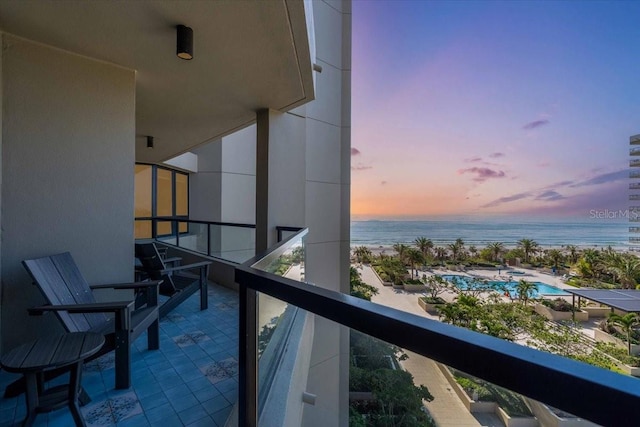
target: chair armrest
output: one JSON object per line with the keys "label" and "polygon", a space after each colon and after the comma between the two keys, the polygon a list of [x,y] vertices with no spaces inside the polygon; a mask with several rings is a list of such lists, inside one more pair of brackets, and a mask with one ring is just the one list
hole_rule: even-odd
{"label": "chair armrest", "polygon": [[132,309],[134,305],[134,301],[117,301],[113,302],[80,304],[62,305],[46,305],[29,308],[28,311],[30,315],[41,315],[45,312],[50,311],[66,311],[70,313],[83,313],[118,312],[124,310]]}
{"label": "chair armrest", "polygon": [[180,257],[170,257],[162,260],[165,264],[179,262],[183,259]]}
{"label": "chair armrest", "polygon": [[178,271],[193,269],[205,267],[213,263],[210,261],[203,261],[201,262],[169,268],[166,268],[161,271],[161,273],[177,272]]}
{"label": "chair armrest", "polygon": [[103,289],[107,288],[120,289],[138,289],[143,288],[156,287],[164,281],[162,280],[154,280],[152,281],[148,281],[129,283],[110,284],[94,285],[89,286],[92,289]]}

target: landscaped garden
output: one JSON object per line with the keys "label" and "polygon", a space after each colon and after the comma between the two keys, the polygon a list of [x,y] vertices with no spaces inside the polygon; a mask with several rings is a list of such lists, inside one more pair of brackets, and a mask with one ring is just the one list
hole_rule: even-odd
{"label": "landscaped garden", "polygon": [[426,387],[415,385],[411,374],[401,368],[398,362],[407,357],[399,348],[374,338],[352,330],[350,336],[350,352],[351,356],[349,389],[350,393],[350,426],[385,427],[389,426],[416,427],[436,427],[423,406],[423,400],[430,401],[434,399]]}
{"label": "landscaped garden", "polygon": [[479,402],[494,402],[511,417],[529,417],[533,416],[529,408],[523,398],[518,394],[480,379],[461,372],[456,370],[451,370],[456,381],[463,389],[470,399]]}

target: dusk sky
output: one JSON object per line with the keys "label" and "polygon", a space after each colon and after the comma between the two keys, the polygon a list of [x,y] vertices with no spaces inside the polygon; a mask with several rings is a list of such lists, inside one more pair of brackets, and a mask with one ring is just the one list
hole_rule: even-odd
{"label": "dusk sky", "polygon": [[505,215],[563,217],[588,220],[591,209],[626,209],[628,205],[629,136],[640,134],[640,2],[606,1],[573,1],[549,2],[353,0],[352,127],[352,219],[427,219],[431,216],[462,215]]}

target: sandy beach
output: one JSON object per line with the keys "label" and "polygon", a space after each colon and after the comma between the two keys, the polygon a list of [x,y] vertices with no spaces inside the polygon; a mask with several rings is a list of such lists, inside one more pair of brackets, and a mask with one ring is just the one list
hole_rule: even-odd
{"label": "sandy beach", "polygon": [[[386,255],[394,255],[396,253],[392,245],[356,245],[352,244],[351,247],[352,252],[354,248],[361,246],[367,247],[373,255],[385,254]],[[578,250],[593,249],[598,250],[610,247],[615,251],[620,252],[629,252],[629,248],[621,246],[609,246],[587,245],[574,245]],[[567,245],[563,246],[553,245],[547,245],[543,246],[539,246],[539,252],[552,249],[565,250]],[[518,248],[516,245],[505,245],[504,248],[507,251]],[[411,247],[415,247],[415,242],[405,242],[401,244]],[[484,246],[476,246],[478,250],[484,249]],[[446,247],[446,245],[435,245],[440,246]],[[468,245],[465,247],[468,249]]]}

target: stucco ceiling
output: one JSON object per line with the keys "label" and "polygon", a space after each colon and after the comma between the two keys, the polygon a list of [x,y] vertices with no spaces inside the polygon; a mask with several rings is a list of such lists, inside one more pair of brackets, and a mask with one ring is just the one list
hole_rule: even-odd
{"label": "stucco ceiling", "polygon": [[[286,110],[313,99],[312,73],[302,0],[134,1],[68,1],[60,2],[47,0],[21,1],[0,1],[0,28],[5,32],[90,57],[136,70],[136,161],[160,162],[253,123],[257,109],[268,108]],[[194,59],[186,62],[176,57],[176,27],[179,23],[191,27],[194,33]],[[146,135],[154,136],[154,149],[146,149]]]}

